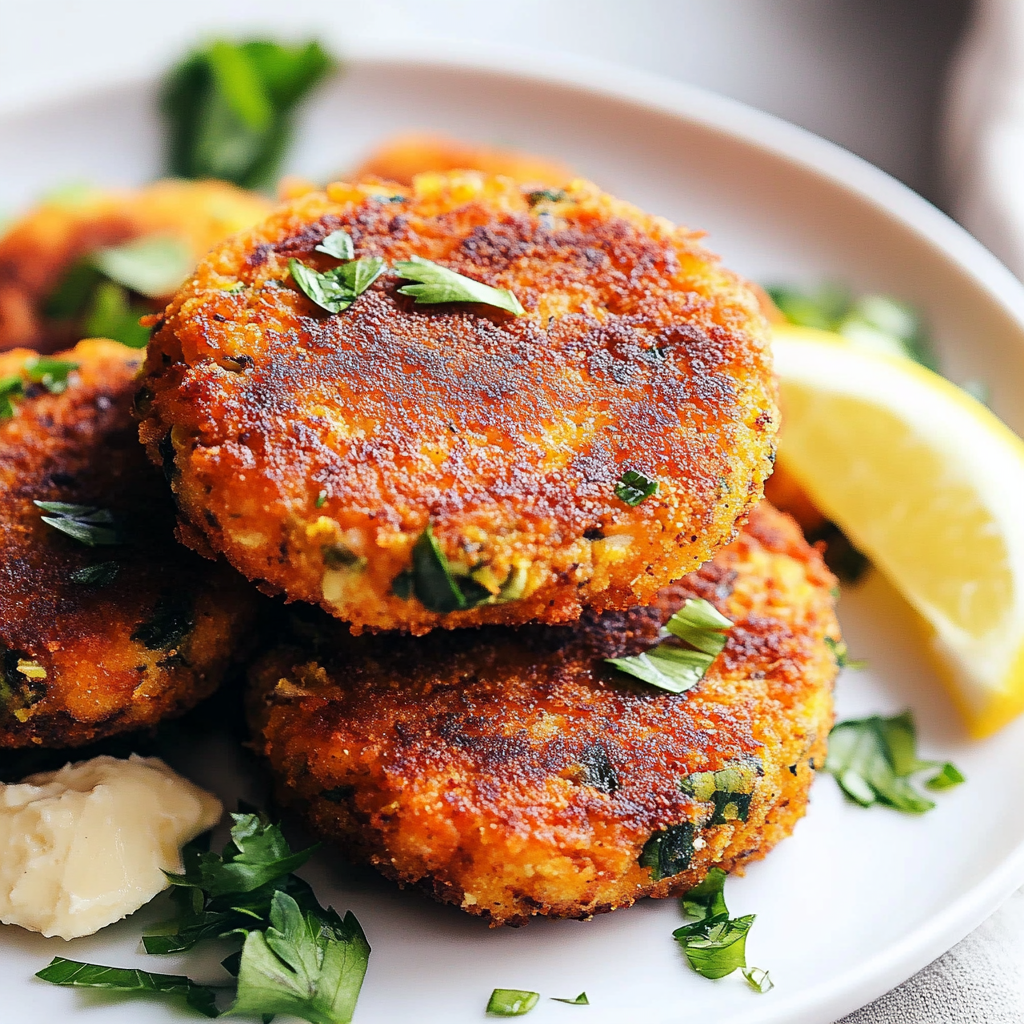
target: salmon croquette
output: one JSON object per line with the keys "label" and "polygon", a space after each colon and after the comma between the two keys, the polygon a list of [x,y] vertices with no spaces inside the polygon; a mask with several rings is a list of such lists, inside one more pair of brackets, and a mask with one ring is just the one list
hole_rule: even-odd
{"label": "salmon croquette", "polygon": [[569,167],[561,162],[520,151],[474,144],[438,135],[419,133],[410,133],[393,137],[378,146],[353,175],[357,178],[374,177],[411,186],[416,175],[425,172],[443,172],[457,170],[472,170],[509,177],[521,184],[541,189],[564,186],[575,176]]}
{"label": "salmon croquette", "polygon": [[[495,924],[523,924],[533,915],[579,918],[629,905],[642,896],[674,897],[697,883],[714,864],[733,871],[766,854],[804,814],[815,769],[823,764],[832,716],[832,685],[838,669],[833,649],[840,636],[834,611],[833,578],[791,519],[762,504],[738,538],[701,569],[660,592],[650,608],[586,615],[574,626],[485,627],[422,637],[347,636],[338,628],[267,656],[251,673],[250,716],[258,748],[269,762],[282,802],[295,806],[319,835],[336,840],[348,856]],[[689,598],[707,600],[733,622],[723,651],[693,688],[679,695],[656,689],[612,668],[605,659],[644,652],[658,641],[661,625]]]}
{"label": "salmon croquette", "polygon": [[[318,604],[359,631],[571,621],[587,606],[602,610],[645,604],[667,583],[695,569],[725,543],[758,499],[771,466],[777,415],[766,322],[750,289],[698,243],[696,235],[608,196],[581,179],[559,192],[525,193],[512,180],[469,173],[418,176],[413,187],[339,183],[300,197],[211,253],[165,311],[150,345],[139,405],[151,458],[168,468],[178,503],[181,539],[202,552],[219,552],[264,591]],[[331,314],[318,287],[375,266],[383,272],[346,308]],[[429,302],[440,295],[484,300]],[[435,282],[410,285],[410,273]]]}
{"label": "salmon croquette", "polygon": [[[140,348],[148,336],[136,326],[139,316],[161,307],[206,251],[229,235],[262,219],[271,209],[266,199],[223,182],[162,180],[134,192],[116,192],[82,187],[56,194],[9,226],[0,236],[0,350],[24,345],[47,353],[72,344],[82,337],[119,326],[126,342],[133,333]],[[142,240],[151,242],[147,248],[132,247],[111,257],[106,250]],[[103,267],[115,276],[106,278]]]}
{"label": "salmon croquette", "polygon": [[0,354],[0,739],[1,747],[70,747],[147,725],[191,707],[216,688],[256,609],[251,588],[226,565],[207,562],[174,542],[174,508],[161,473],[146,460],[130,410],[142,354],[110,341],[90,339],[51,359],[23,349]]}

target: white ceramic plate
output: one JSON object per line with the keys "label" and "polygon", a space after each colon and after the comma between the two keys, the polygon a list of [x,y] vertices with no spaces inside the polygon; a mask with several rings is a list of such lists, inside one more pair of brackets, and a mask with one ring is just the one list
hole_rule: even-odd
{"label": "white ceramic plate", "polygon": [[[758,914],[747,945],[750,963],[770,969],[777,988],[766,996],[752,993],[737,975],[714,984],[689,972],[670,933],[681,921],[676,901],[650,901],[587,923],[539,921],[522,930],[496,929],[320,855],[306,873],[323,901],[356,912],[374,948],[356,1024],[463,1024],[480,1021],[492,987],[524,988],[566,998],[586,989],[592,1005],[585,1010],[543,1000],[530,1017],[532,1024],[619,1024],[700,1021],[704,1024],[827,1024],[897,984],[958,941],[1024,879],[1024,720],[985,743],[968,743],[921,655],[907,611],[878,577],[843,597],[841,615],[851,651],[870,660],[870,671],[844,673],[836,694],[841,717],[914,708],[924,756],[954,759],[966,772],[968,784],[940,797],[938,809],[920,819],[847,805],[828,776],[816,781],[808,816],[775,852],[726,887],[732,912]],[[471,139],[507,143],[563,158],[615,194],[688,225],[704,228],[729,265],[761,281],[833,279],[899,296],[918,305],[929,318],[946,371],[955,379],[980,378],[991,384],[995,409],[1020,432],[1024,427],[1024,291],[992,257],[940,213],[888,177],[828,143],[752,110],[666,81],[576,60],[561,62],[508,52],[421,54],[363,46],[344,75],[320,93],[304,121],[289,169],[322,179],[353,164],[375,141],[397,130],[424,127]],[[134,184],[159,172],[160,155],[152,83],[134,83],[0,118],[0,208],[16,209],[49,187],[75,179]],[[173,973],[185,963],[137,955],[140,918],[153,918],[153,908],[90,939],[67,943],[0,928],[0,1019],[156,1023],[182,1017],[162,1004],[107,999],[48,986],[31,978],[54,954]],[[258,799],[256,783],[229,749],[213,746],[182,753],[188,773],[232,802],[239,793]],[[216,950],[197,974],[216,978]]]}

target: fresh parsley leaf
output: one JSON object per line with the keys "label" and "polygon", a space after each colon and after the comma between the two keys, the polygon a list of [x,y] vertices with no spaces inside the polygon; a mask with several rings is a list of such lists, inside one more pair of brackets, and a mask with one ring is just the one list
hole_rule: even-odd
{"label": "fresh parsley leaf", "polygon": [[184,998],[189,1006],[210,1018],[218,1016],[213,988],[195,983],[185,976],[157,974],[135,969],[115,968],[91,964],[55,957],[48,966],[35,975],[42,980],[61,986],[89,988],[126,993],[153,994]]}
{"label": "fresh parsley leaf", "polygon": [[740,970],[750,987],[758,993],[763,994],[771,990],[774,986],[768,971],[754,967],[745,967]]}
{"label": "fresh parsley leaf", "polygon": [[537,1004],[540,997],[538,993],[529,991],[502,989],[495,988],[491,995],[486,1008],[486,1013],[495,1016],[510,1017],[524,1015],[532,1010]]}
{"label": "fresh parsley leaf", "polygon": [[710,602],[699,598],[686,600],[683,606],[673,614],[665,625],[665,629],[674,636],[688,643],[703,653],[716,657],[724,648],[727,641],[727,632],[734,624],[716,609]]}
{"label": "fresh parsley leaf", "polygon": [[264,817],[255,813],[234,813],[230,841],[221,856],[205,851],[191,850],[185,863],[186,869],[182,874],[166,873],[172,885],[196,888],[211,896],[250,892],[280,880],[306,862],[317,847],[293,853],[279,826],[272,824]]}
{"label": "fresh parsley leaf", "polygon": [[180,238],[167,235],[150,235],[141,237],[117,246],[98,249],[90,257],[91,262],[109,280],[143,296],[156,299],[172,294],[183,282],[194,268],[195,260],[187,243]]}
{"label": "fresh parsley leaf", "polygon": [[321,489],[318,494],[317,498],[315,500],[315,507],[318,509],[323,507],[326,502],[328,495],[326,490]]}
{"label": "fresh parsley leaf", "polygon": [[57,359],[46,357],[29,357],[24,364],[24,370],[30,382],[41,384],[50,394],[62,394],[67,388],[70,374],[79,368],[79,364],[73,361]]}
{"label": "fresh parsley leaf", "polygon": [[673,936],[682,948],[691,968],[704,977],[716,980],[746,966],[745,945],[748,932],[755,919],[754,915],[731,919],[723,915],[680,927],[673,932]]}
{"label": "fresh parsley leaf", "polygon": [[315,247],[316,251],[321,252],[341,260],[352,260],[354,256],[354,247],[352,239],[347,231],[339,229],[327,235],[322,242]]}
{"label": "fresh parsley leaf", "polygon": [[531,206],[535,205],[542,201],[559,202],[564,201],[567,197],[568,193],[564,190],[560,189],[543,189],[528,192],[526,198]]}
{"label": "fresh parsley leaf", "polygon": [[615,495],[628,506],[635,507],[641,503],[647,498],[657,493],[659,485],[658,481],[634,470],[629,470],[623,473],[619,481],[615,486]]}
{"label": "fresh parsley leaf", "polygon": [[934,808],[934,802],[921,795],[911,783],[911,776],[928,769],[940,769],[926,784],[935,789],[949,788],[965,780],[962,775],[952,764],[920,760],[916,753],[916,732],[911,712],[907,712],[888,718],[877,716],[838,723],[831,731],[825,769],[835,777],[843,791],[851,800],[865,807],[878,803],[906,813],[919,814]]}
{"label": "fresh parsley leaf", "polygon": [[684,914],[698,921],[729,914],[724,897],[724,884],[728,873],[717,867],[711,868],[703,881],[686,892],[681,899]]}
{"label": "fresh parsley leaf", "polygon": [[[657,646],[640,654],[604,660],[619,670],[666,691],[677,693],[685,692],[701,681],[717,655],[724,647],[727,639],[725,632],[733,624],[704,599],[688,599],[682,608],[670,618],[663,631],[665,638]],[[680,646],[673,638],[683,641],[690,647]]]}
{"label": "fresh parsley leaf", "polygon": [[333,910],[303,911],[291,896],[278,890],[271,901],[270,925],[265,932],[251,930],[246,937],[239,965],[237,998],[228,1013],[235,1016],[282,1014],[299,1017],[314,1024],[348,1024],[351,1020],[367,966],[370,948],[356,919],[349,911],[342,920]]}
{"label": "fresh parsley leaf", "polygon": [[168,169],[171,175],[188,178],[222,178],[246,188],[271,187],[290,138],[295,111],[301,100],[337,66],[335,60],[316,42],[288,45],[258,40],[236,43],[221,40],[192,52],[167,75],[161,95],[161,110],[168,124]]}
{"label": "fresh parsley leaf", "polygon": [[121,543],[121,537],[112,513],[108,510],[82,505],[59,502],[47,502],[35,500],[34,504],[49,515],[41,516],[42,521],[87,546],[114,545]]}
{"label": "fresh parsley leaf", "polygon": [[761,773],[759,762],[737,760],[716,771],[693,773],[680,780],[679,787],[681,791],[701,802],[711,802],[713,810],[707,826],[716,826],[733,820],[747,821],[752,797],[757,780]]}
{"label": "fresh parsley leaf", "polygon": [[24,392],[24,386],[22,378],[18,375],[9,375],[0,379],[0,419],[5,419],[13,417],[15,410],[14,399],[22,396]]}
{"label": "fresh parsley leaf", "polygon": [[43,313],[48,318],[58,320],[67,320],[77,318],[83,314],[102,279],[102,275],[87,257],[75,262],[66,270],[56,286],[43,303]]}
{"label": "fresh parsley leaf", "polygon": [[84,567],[69,574],[68,578],[71,582],[82,585],[101,587],[109,586],[116,577],[120,568],[119,564],[114,561],[108,561]]}
{"label": "fresh parsley leaf", "polygon": [[825,644],[832,653],[838,668],[842,669],[848,667],[854,669],[862,669],[866,667],[867,662],[863,659],[850,659],[846,642],[827,636],[824,639]]}
{"label": "fresh parsley leaf", "polygon": [[321,308],[331,313],[337,313],[349,308],[358,296],[365,292],[383,271],[384,263],[379,256],[352,262],[322,273],[305,266],[295,258],[289,259],[289,268],[293,279],[304,294]]}
{"label": "fresh parsley leaf", "polygon": [[168,650],[174,647],[191,631],[195,624],[192,596],[184,593],[163,594],[157,601],[151,618],[138,626],[131,634],[130,639],[135,642],[141,642],[148,650]]}
{"label": "fresh parsley leaf", "polygon": [[83,329],[86,336],[108,338],[132,348],[143,348],[147,346],[150,334],[149,329],[139,324],[139,319],[150,311],[146,307],[131,300],[126,289],[112,281],[101,281],[94,291],[90,308],[86,315]]}
{"label": "fresh parsley leaf", "polygon": [[696,829],[692,823],[684,822],[654,833],[645,844],[638,859],[640,866],[649,868],[652,880],[657,881],[680,873],[688,867],[695,851],[694,841]]}
{"label": "fresh parsley leaf", "polygon": [[788,287],[768,287],[767,291],[788,322],[841,334],[854,345],[911,359],[933,370],[938,370],[937,362],[922,320],[912,307],[888,296],[866,295],[855,299],[846,288],[832,284],[826,284],[815,290],[806,291]]}
{"label": "fresh parsley leaf", "polygon": [[427,610],[439,613],[447,613],[472,608],[484,603],[492,603],[494,599],[485,587],[468,577],[457,577],[452,573],[449,562],[433,534],[432,527],[428,525],[413,547],[411,568],[398,576],[392,583],[392,592],[404,599],[414,595]]}
{"label": "fresh parsley leaf", "polygon": [[570,1005],[590,1005],[589,1000],[584,990],[574,999],[551,997],[553,1001],[556,1001]]}
{"label": "fresh parsley leaf", "polygon": [[418,283],[399,288],[399,293],[414,297],[417,304],[431,304],[455,302],[469,302],[495,306],[515,315],[523,315],[525,311],[514,294],[506,289],[498,289],[466,277],[429,260],[413,255],[409,260],[395,262],[395,270],[400,278],[411,280]]}

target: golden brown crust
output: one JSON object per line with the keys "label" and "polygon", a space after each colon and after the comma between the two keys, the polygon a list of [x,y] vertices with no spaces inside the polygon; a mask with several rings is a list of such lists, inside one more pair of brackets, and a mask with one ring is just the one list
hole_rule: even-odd
{"label": "golden brown crust", "polygon": [[539,188],[564,186],[575,176],[569,167],[561,162],[514,150],[473,144],[440,135],[421,133],[408,133],[393,137],[380,144],[353,174],[352,179],[375,177],[411,186],[414,178],[423,172],[444,172],[456,170],[474,170],[489,174],[508,177],[523,185]]}
{"label": "golden brown crust", "polygon": [[[832,721],[832,686],[837,668],[824,637],[839,638],[832,593],[835,580],[789,518],[762,504],[737,540],[696,573],[660,592],[653,608],[585,615],[575,627],[489,627],[411,638],[342,636],[337,629],[319,643],[272,652],[251,673],[250,714],[258,749],[268,759],[283,800],[296,806],[319,834],[336,839],[348,854],[404,884],[415,884],[494,923],[522,923],[533,915],[580,918],[630,904],[642,896],[675,896],[700,880],[714,863],[732,871],[763,855],[803,816],[814,766],[821,766]],[[681,695],[667,694],[614,671],[602,659],[647,650],[657,638],[659,626],[689,597],[706,598],[734,621],[726,648],[697,687]],[[746,819],[707,826],[710,808],[680,792],[680,778],[755,759],[761,766]],[[651,835],[686,822],[694,823],[699,837],[688,870],[658,881],[637,861]]]}
{"label": "golden brown crust", "polygon": [[[0,424],[0,746],[72,746],[154,723],[164,716],[185,711],[217,686],[254,613],[254,598],[244,581],[224,565],[211,565],[173,540],[174,509],[164,481],[139,444],[130,408],[142,355],[112,341],[84,341],[60,356],[80,364],[63,395],[31,385],[11,416]],[[88,547],[43,522],[34,499],[109,508],[120,520],[124,544]],[[70,578],[75,571],[112,561],[118,566],[114,580],[104,587],[77,583]],[[17,349],[0,355],[0,376],[21,375],[30,351]]]}
{"label": "golden brown crust", "polygon": [[[777,416],[766,325],[752,293],[686,232],[576,181],[563,201],[533,205],[511,181],[468,173],[420,176],[412,193],[390,186],[399,201],[386,201],[380,184],[335,184],[286,204],[261,225],[212,252],[168,308],[149,350],[142,435],[156,461],[170,436],[177,473],[174,483],[186,543],[220,553],[267,590],[321,605],[356,628],[426,630],[491,622],[572,621],[584,607],[615,608],[639,604],[713,555],[759,498],[771,461]],[[343,314],[326,315],[295,288],[288,273],[290,257],[324,270],[337,262],[313,250],[326,234],[341,227],[353,236],[358,257],[381,256],[390,264],[415,254],[516,293],[528,312],[519,318],[485,305],[414,306],[394,275],[381,278]],[[412,548],[429,523],[449,561],[466,571],[484,569],[496,586],[521,574],[520,598],[443,615],[392,593],[392,581],[410,565]],[[615,496],[616,481],[629,469],[660,480],[658,494],[632,509]],[[329,555],[341,545],[366,562],[349,569],[332,568]]]}
{"label": "golden brown crust", "polygon": [[[81,324],[74,321],[52,321],[43,314],[43,305],[68,269],[80,259],[99,248],[115,245],[149,234],[171,234],[187,242],[197,260],[217,242],[264,217],[271,207],[264,198],[219,181],[190,182],[164,179],[135,192],[90,190],[46,201],[16,221],[0,237],[0,351],[22,345],[46,352],[75,343],[82,335]],[[167,297],[149,303],[154,310],[161,308]]]}

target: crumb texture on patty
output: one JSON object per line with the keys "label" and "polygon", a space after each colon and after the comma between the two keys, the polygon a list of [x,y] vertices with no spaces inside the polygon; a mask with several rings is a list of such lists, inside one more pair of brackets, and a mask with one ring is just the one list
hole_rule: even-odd
{"label": "crumb texture on patty", "polygon": [[[46,301],[77,262],[100,248],[117,245],[148,235],[171,236],[185,242],[195,261],[232,233],[255,223],[269,212],[270,206],[266,199],[222,181],[184,181],[169,179],[158,181],[136,191],[112,191],[88,188],[69,189],[44,201],[0,232],[0,351],[22,345],[47,352],[76,343],[83,335],[83,324],[76,320],[57,320],[45,314]],[[149,302],[150,309],[159,309],[163,302]]]}
{"label": "crumb texture on patty", "polygon": [[[621,608],[649,602],[660,587],[696,568],[724,544],[759,497],[771,465],[777,416],[766,323],[751,290],[699,244],[697,235],[612,198],[580,179],[560,193],[534,200],[510,179],[459,172],[419,175],[411,189],[371,182],[339,184],[299,197],[210,254],[166,310],[147,358],[141,434],[154,461],[172,465],[183,540],[200,550],[221,553],[265,591],[319,604],[355,628],[426,630],[480,624],[573,621],[584,607]],[[481,304],[416,305],[392,271],[382,276],[347,311],[328,315],[297,289],[289,273],[290,258],[323,272],[339,264],[315,246],[338,229],[350,233],[357,258],[382,257],[388,266],[416,255],[495,287],[511,289],[527,311],[521,317]],[[428,527],[455,577],[479,595],[465,610],[448,611],[393,590]],[[616,495],[617,481],[630,470],[658,481],[658,492],[632,508]]]}
{"label": "crumb texture on patty", "polygon": [[[0,354],[0,378],[24,376],[23,397],[14,397],[12,415],[0,419],[0,747],[72,747],[117,733],[153,724],[166,715],[183,712],[215,689],[254,613],[256,597],[244,580],[222,563],[214,565],[175,543],[174,512],[167,485],[138,442],[131,406],[142,354],[110,341],[89,339],[58,357],[76,363],[63,393],[54,394],[25,375],[36,354],[23,349]],[[79,506],[78,519],[97,509],[109,513],[114,523],[98,522],[105,540],[113,530],[117,543],[88,546],[44,522],[36,500]]]}
{"label": "crumb texture on patty", "polygon": [[[346,855],[497,924],[522,924],[534,915],[579,918],[629,905],[642,896],[678,896],[716,864],[733,871],[770,850],[804,814],[814,770],[825,758],[837,664],[825,637],[840,639],[832,591],[835,580],[789,518],[762,504],[736,541],[688,578],[662,590],[650,608],[586,615],[574,626],[489,627],[415,637],[346,636],[340,628],[311,627],[303,642],[270,653],[251,671],[250,716],[257,748],[268,761],[283,801],[296,807],[319,835],[336,840]],[[698,686],[681,695],[668,694],[615,671],[603,659],[646,650],[656,642],[661,624],[690,597],[706,598],[734,622],[725,648]]]}

